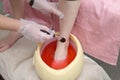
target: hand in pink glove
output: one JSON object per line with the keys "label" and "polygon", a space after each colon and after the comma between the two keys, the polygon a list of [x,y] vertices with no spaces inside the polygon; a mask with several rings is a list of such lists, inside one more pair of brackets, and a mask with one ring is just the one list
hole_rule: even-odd
{"label": "hand in pink glove", "polygon": [[53,2],[49,2],[46,0],[29,0],[30,5],[34,8],[40,11],[45,14],[49,13],[49,12],[53,13],[58,16],[60,17],[61,20],[64,16],[63,13],[59,11],[56,7],[57,7],[57,3]]}
{"label": "hand in pink glove", "polygon": [[55,33],[54,30],[51,30],[44,25],[41,25],[36,23],[32,21],[25,20],[21,19],[20,22],[21,22],[21,26],[18,31],[20,33],[25,37],[30,40],[34,41],[35,42],[45,42],[45,41],[50,39],[54,37]]}

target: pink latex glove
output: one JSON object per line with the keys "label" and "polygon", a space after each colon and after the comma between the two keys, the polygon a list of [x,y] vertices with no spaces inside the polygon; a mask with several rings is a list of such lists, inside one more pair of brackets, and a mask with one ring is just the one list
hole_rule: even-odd
{"label": "pink latex glove", "polygon": [[25,19],[20,19],[21,25],[18,31],[20,33],[25,37],[28,39],[38,43],[39,42],[44,42],[54,37],[55,33],[54,30],[49,29],[49,28],[44,25],[41,25],[32,21],[24,20]]}
{"label": "pink latex glove", "polygon": [[57,7],[57,3],[53,2],[49,2],[46,0],[29,0],[30,4],[32,2],[31,6],[33,7],[31,8],[34,8],[40,11],[45,14],[48,14],[49,12],[53,13],[58,16],[59,16],[60,20],[61,19],[64,17],[63,13],[58,10]]}

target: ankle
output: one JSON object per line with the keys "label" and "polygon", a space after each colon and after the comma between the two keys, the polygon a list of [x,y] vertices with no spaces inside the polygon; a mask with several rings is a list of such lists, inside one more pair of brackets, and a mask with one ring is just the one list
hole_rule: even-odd
{"label": "ankle", "polygon": [[64,37],[61,37],[61,35],[58,39],[57,45],[58,45],[62,46],[60,45],[67,47],[68,47],[69,43],[69,39]]}

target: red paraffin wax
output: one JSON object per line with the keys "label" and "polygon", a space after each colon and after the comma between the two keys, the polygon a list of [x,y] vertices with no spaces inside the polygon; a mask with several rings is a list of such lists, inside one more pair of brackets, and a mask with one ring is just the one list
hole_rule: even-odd
{"label": "red paraffin wax", "polygon": [[46,64],[50,67],[58,70],[59,69],[63,69],[64,68],[71,63],[74,59],[76,55],[76,52],[72,44],[70,43],[68,47],[68,53],[66,59],[62,61],[55,61],[54,58],[54,53],[56,49],[56,47],[57,41],[54,41],[45,46],[42,52],[41,57]]}

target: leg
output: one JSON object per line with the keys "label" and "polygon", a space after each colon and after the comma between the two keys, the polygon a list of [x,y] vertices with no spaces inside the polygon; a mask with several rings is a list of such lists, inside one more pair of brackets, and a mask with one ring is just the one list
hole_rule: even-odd
{"label": "leg", "polygon": [[76,80],[112,80],[110,78],[101,66],[99,65],[94,61],[88,57],[85,56],[84,59],[85,63],[84,64],[83,70],[80,75],[78,79]]}
{"label": "leg", "polygon": [[[70,1],[64,0],[60,0],[60,6],[59,6],[61,11],[63,12],[64,16],[65,17],[61,20],[60,21],[60,38],[58,39],[57,46],[55,53],[55,60],[64,60],[66,57],[67,53],[67,49],[69,41],[69,36],[73,27],[75,21],[78,11],[80,3],[80,0]],[[59,41],[63,38],[65,39],[65,42],[63,42]]]}
{"label": "leg", "polygon": [[[11,5],[14,18],[17,19],[23,18],[24,14],[24,0],[10,0]],[[15,32],[11,32],[6,40],[0,42],[0,52],[4,51],[12,46],[21,36],[21,35]]]}

